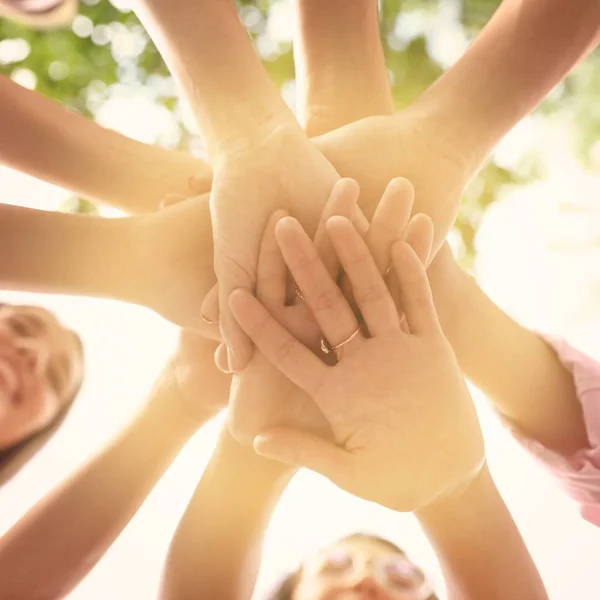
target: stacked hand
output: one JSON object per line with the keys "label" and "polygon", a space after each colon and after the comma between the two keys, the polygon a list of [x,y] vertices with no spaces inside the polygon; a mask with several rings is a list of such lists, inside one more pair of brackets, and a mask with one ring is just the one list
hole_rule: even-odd
{"label": "stacked hand", "polygon": [[[329,436],[329,426],[319,409],[308,395],[296,386],[274,367],[261,352],[255,352],[248,367],[242,374],[234,376],[228,413],[230,430],[239,442],[249,444],[261,431],[276,426],[290,426],[307,429],[320,435]],[[303,294],[299,288],[291,305],[286,304],[286,265],[277,242],[276,225],[286,213],[278,210],[270,219],[262,239],[258,265],[256,296],[282,326],[314,352],[323,357],[320,347],[321,330],[308,305],[298,297]],[[389,267],[390,247],[396,241],[403,238],[408,239],[424,262],[427,258],[431,243],[430,222],[421,215],[409,221],[413,197],[412,188],[407,181],[399,179],[391,182],[384,193],[365,238],[380,271],[384,273]],[[307,263],[321,257],[330,276],[336,278],[340,265],[324,225],[334,215],[355,218],[359,189],[354,181],[346,179],[336,183],[324,211],[315,239],[315,255],[303,258]],[[328,321],[337,319],[332,297],[323,294],[314,310],[320,311]],[[332,290],[339,296],[340,291],[337,287]],[[354,220],[360,227],[362,221]]]}
{"label": "stacked hand", "polygon": [[339,178],[334,168],[311,143],[299,127],[287,124],[276,128],[250,149],[225,151],[216,161],[210,201],[214,246],[214,266],[219,288],[219,321],[224,342],[227,348],[229,369],[234,372],[243,370],[250,360],[252,352],[251,344],[230,314],[228,303],[229,294],[236,287],[252,291],[256,285],[259,245],[266,223],[275,210],[283,209],[298,219],[310,231],[314,231],[333,185]]}
{"label": "stacked hand", "polygon": [[259,300],[244,290],[236,290],[230,297],[230,306],[238,322],[265,356],[287,377],[313,399],[331,429],[333,440],[326,440],[312,432],[283,425],[266,430],[254,440],[258,453],[292,464],[317,470],[351,493],[400,511],[419,509],[470,482],[484,464],[483,445],[477,418],[464,379],[437,319],[425,270],[412,248],[405,241],[394,242],[391,253],[400,291],[397,302],[404,312],[407,326],[403,331],[397,307],[365,242],[348,220],[337,216],[327,221],[327,230],[342,266],[351,283],[353,292],[370,337],[360,332],[360,323],[298,222],[288,217],[279,221],[275,235],[284,258],[330,348],[337,348],[337,365],[327,365],[280,324]]}

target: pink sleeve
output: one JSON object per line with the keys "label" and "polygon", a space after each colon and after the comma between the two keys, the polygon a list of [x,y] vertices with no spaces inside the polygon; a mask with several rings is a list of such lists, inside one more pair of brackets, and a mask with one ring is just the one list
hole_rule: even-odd
{"label": "pink sleeve", "polygon": [[580,512],[584,519],[600,527],[600,363],[568,345],[565,341],[544,336],[545,340],[553,347],[562,363],[573,375],[578,398],[581,404],[590,447],[578,451],[572,455],[563,456],[546,448],[536,440],[528,437],[518,430],[516,426],[502,418],[516,439],[555,476],[563,488],[580,506]]}

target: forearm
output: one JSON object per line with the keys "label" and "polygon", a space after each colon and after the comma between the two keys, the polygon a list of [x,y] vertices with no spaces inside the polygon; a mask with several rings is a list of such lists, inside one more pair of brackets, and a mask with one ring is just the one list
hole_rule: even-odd
{"label": "forearm", "polygon": [[52,101],[13,82],[0,75],[0,111],[3,134],[0,138],[0,163],[66,189],[82,197],[116,207],[126,212],[137,213],[155,211],[168,193],[188,194],[189,177],[194,176],[196,186],[202,185],[209,192],[212,173],[207,164],[182,152],[171,151],[155,146],[143,144],[100,126],[94,122],[64,108]]}
{"label": "forearm", "polygon": [[429,271],[436,304],[444,332],[452,345],[461,367],[469,379],[483,391],[499,413],[507,417],[523,431],[549,448],[564,454],[569,454],[588,445],[584,423],[572,376],[560,362],[556,354],[540,336],[521,326],[494,304],[479,287],[476,281],[455,264],[445,247],[441,252],[445,252],[432,265]]}
{"label": "forearm", "polygon": [[282,493],[293,474],[292,470],[257,456],[252,449],[239,446],[225,428],[214,454],[176,531],[167,559],[161,597],[166,600],[175,599],[218,598],[222,600],[248,600],[252,594],[260,562],[263,537],[270,517]]}
{"label": "forearm", "polygon": [[199,424],[179,413],[173,407],[178,401],[176,388],[169,375],[157,385],[149,405],[127,429],[99,455],[76,474],[53,491],[25,515],[0,541],[0,578],[3,598],[10,600],[24,599],[39,600],[62,597],[69,593],[95,565],[129,522],[151,490]]}
{"label": "forearm", "polygon": [[477,478],[462,492],[417,513],[417,517],[432,545],[441,564],[448,590],[448,597],[453,600],[520,600],[547,600],[548,597],[538,572],[519,532],[488,471],[486,466]]}
{"label": "forearm", "polygon": [[233,0],[140,0],[138,15],[160,50],[173,75],[177,79],[195,114],[211,156],[217,156],[224,147],[246,148],[248,143],[270,131],[280,123],[295,124],[294,117],[281,98],[278,90],[265,71],[239,18]]}
{"label": "forearm", "polygon": [[350,3],[340,0],[325,2],[318,0],[294,0],[297,17],[294,54],[298,90],[300,119],[309,135],[318,135],[367,116],[392,112],[393,104],[379,31],[378,0],[360,0]]}
{"label": "forearm", "polygon": [[132,256],[133,230],[131,219],[109,219],[98,217],[29,209],[8,205],[0,205],[0,254],[3,258],[0,267],[0,288],[24,291],[109,297],[127,299],[130,280],[129,260]]}
{"label": "forearm", "polygon": [[465,153],[470,153],[473,164],[480,164],[492,148],[516,123],[533,109],[599,41],[600,25],[600,4],[595,0],[575,0],[567,4],[562,0],[504,0],[491,20],[459,61],[422,95],[416,104],[440,120],[440,136],[445,135]]}

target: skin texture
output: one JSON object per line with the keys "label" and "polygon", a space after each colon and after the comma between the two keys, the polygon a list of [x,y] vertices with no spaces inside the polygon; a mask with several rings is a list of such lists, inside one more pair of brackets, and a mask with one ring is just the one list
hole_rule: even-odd
{"label": "skin texture", "polygon": [[82,357],[80,341],[74,333],[66,329],[46,310],[35,307],[2,305],[0,309],[0,451],[10,448],[49,425],[72,399],[80,385],[82,376]]}

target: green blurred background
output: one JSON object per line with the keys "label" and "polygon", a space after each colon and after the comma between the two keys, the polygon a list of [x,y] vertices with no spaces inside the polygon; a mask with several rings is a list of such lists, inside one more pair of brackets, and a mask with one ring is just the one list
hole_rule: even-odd
{"label": "green blurred background", "polygon": [[[78,15],[69,27],[53,31],[35,31],[6,20],[0,20],[0,71],[73,110],[93,118],[116,86],[141,89],[175,115],[179,131],[167,140],[156,140],[165,145],[197,150],[197,138],[182,110],[168,71],[156,49],[132,12],[107,0],[81,0]],[[397,109],[406,106],[448,68],[489,19],[499,4],[499,0],[382,0],[381,4],[381,35]],[[599,148],[597,142],[600,138],[600,52],[596,52],[551,93],[538,112],[551,121],[560,119],[564,126],[573,129],[574,149],[578,159],[587,169],[600,170]],[[522,185],[544,176],[544,163],[533,152],[507,167],[491,159],[466,192],[456,229],[461,242],[463,262],[468,265],[474,257],[474,236],[484,211],[506,185]],[[284,92],[293,90],[294,70],[290,33],[281,17],[287,12],[287,0],[239,1],[241,17],[252,37],[267,70]],[[96,208],[89,202],[74,198],[62,206],[66,211],[95,212]]]}

